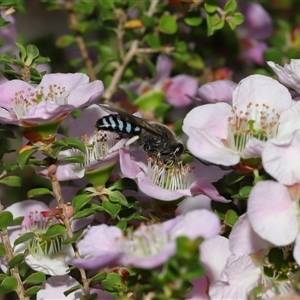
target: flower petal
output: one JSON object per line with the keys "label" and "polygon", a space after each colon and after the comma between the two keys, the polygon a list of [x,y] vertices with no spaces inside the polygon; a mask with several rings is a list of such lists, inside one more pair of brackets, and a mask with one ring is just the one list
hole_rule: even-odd
{"label": "flower petal", "polygon": [[273,177],[281,183],[285,185],[292,185],[300,182],[300,155],[299,151],[300,145],[300,131],[296,131],[292,136],[288,136],[284,138],[278,139],[269,140],[266,144],[262,157],[263,165],[266,171]]}
{"label": "flower petal", "polygon": [[192,102],[191,98],[190,98],[185,95],[194,96],[195,96],[197,92],[198,84],[197,80],[194,77],[186,75],[178,75],[170,79],[170,83],[166,91],[166,101],[176,107],[183,107],[188,105],[192,103]]}
{"label": "flower petal", "polygon": [[175,224],[171,231],[171,238],[175,240],[178,236],[185,236],[191,239],[195,239],[199,237],[210,238],[218,234],[220,230],[220,221],[218,217],[212,212],[204,209],[200,210],[195,210],[188,212],[184,215],[182,215],[178,222]]}
{"label": "flower petal", "polygon": [[[249,111],[248,106],[250,101],[254,107],[257,104],[261,106],[269,107],[277,113],[281,114],[280,113],[287,109],[291,107],[293,102],[290,94],[287,88],[285,87],[277,81],[269,77],[261,75],[251,75],[240,81],[237,87],[233,93],[233,107],[236,107],[236,111],[242,111],[244,112]],[[254,109],[249,112],[250,114],[248,117],[255,120],[257,116],[257,111]]]}
{"label": "flower petal", "polygon": [[237,85],[238,84],[230,80],[218,80],[216,81],[210,82],[202,85],[198,90],[198,94],[200,98],[205,102],[203,103],[211,103],[224,102],[230,104],[232,104],[232,94]]}
{"label": "flower petal", "polygon": [[263,239],[255,233],[251,226],[250,222],[246,213],[244,215],[240,216],[238,221],[234,226],[230,234],[229,239],[229,246],[231,251],[234,255],[241,256],[246,255],[257,252],[262,249],[266,249],[272,245]]}
{"label": "flower petal", "polygon": [[201,159],[215,164],[219,164],[225,166],[229,166],[236,165],[240,161],[240,157],[238,153],[231,149],[225,146],[222,140],[218,137],[212,135],[206,131],[193,128],[190,128],[187,134],[188,134],[189,138],[187,142],[187,147],[192,154],[197,157]]}
{"label": "flower petal", "polygon": [[249,220],[253,229],[259,236],[275,245],[280,246],[288,245],[294,241],[298,233],[298,215],[297,204],[292,200],[286,187],[274,181],[260,181],[253,187],[248,200],[248,214]]}

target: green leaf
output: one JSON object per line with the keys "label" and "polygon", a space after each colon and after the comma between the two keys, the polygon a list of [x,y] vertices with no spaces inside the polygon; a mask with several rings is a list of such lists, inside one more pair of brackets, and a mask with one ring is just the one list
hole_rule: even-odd
{"label": "green leaf", "polygon": [[74,207],[74,211],[75,213],[81,210],[85,205],[89,203],[92,198],[92,196],[90,195],[83,194],[81,195],[75,196],[72,201],[72,206]]}
{"label": "green leaf", "polygon": [[207,13],[212,13],[216,12],[216,11],[218,7],[218,2],[215,0],[206,0],[204,4],[204,8]]}
{"label": "green leaf", "polygon": [[141,108],[141,109],[145,111],[150,110],[155,110],[157,106],[163,102],[165,98],[164,94],[162,92],[156,91],[150,91],[148,92],[143,94],[134,101],[134,104]]}
{"label": "green leaf", "polygon": [[12,259],[8,261],[8,265],[12,268],[18,265],[23,261],[24,261],[25,255],[22,253],[15,255]]}
{"label": "green leaf", "polygon": [[52,193],[49,189],[45,188],[34,188],[36,189],[32,189],[27,192],[27,197],[30,198],[37,197],[45,195],[52,194]]}
{"label": "green leaf", "polygon": [[99,282],[104,280],[105,278],[106,280],[107,274],[106,272],[102,272],[92,277],[89,281],[90,283],[95,282]]}
{"label": "green leaf", "polygon": [[122,230],[125,230],[127,226],[127,222],[124,220],[119,221],[116,225],[116,226]]}
{"label": "green leaf", "polygon": [[108,195],[110,201],[114,203],[117,203],[123,206],[128,207],[128,203],[124,195],[119,191],[110,191]]}
{"label": "green leaf", "polygon": [[36,295],[39,290],[42,289],[42,285],[35,285],[37,286],[33,286],[29,288],[25,291],[25,295],[28,297],[35,295]]}
{"label": "green leaf", "polygon": [[238,215],[234,210],[230,209],[228,210],[227,210],[224,221],[225,224],[231,227],[235,226],[234,225],[238,220],[239,219]]}
{"label": "green leaf", "polygon": [[236,12],[238,13],[234,13],[233,18],[233,22],[237,25],[239,25],[243,23],[244,21],[244,16],[240,13]]}
{"label": "green leaf", "polygon": [[65,34],[67,35],[60,36],[56,41],[56,46],[62,48],[70,46],[71,44],[75,42],[75,37],[72,35]]}
{"label": "green leaf", "polygon": [[178,28],[176,20],[172,15],[164,15],[160,18],[159,23],[159,30],[164,33],[172,35],[172,34],[176,33],[176,32]]}
{"label": "green leaf", "polygon": [[81,140],[74,138],[66,138],[66,142],[69,147],[78,149],[79,150],[85,154],[86,153],[86,149],[85,145]]}
{"label": "green leaf", "polygon": [[17,162],[21,169],[23,169],[26,164],[31,156],[36,152],[37,152],[37,149],[28,149],[30,150],[26,150],[20,153],[17,158]]}
{"label": "green leaf", "polygon": [[0,180],[0,183],[2,183],[8,186],[19,186],[17,187],[21,186],[21,178],[17,176],[8,176]]}
{"label": "green leaf", "polygon": [[250,193],[252,189],[252,186],[246,186],[242,187],[239,191],[239,198],[242,199],[246,199],[248,198]]}
{"label": "green leaf", "polygon": [[17,289],[17,279],[15,277],[11,276],[7,276],[2,282],[0,286],[0,292],[3,293],[7,293],[18,290]]}
{"label": "green leaf", "polygon": [[196,16],[192,17],[187,17],[183,19],[185,23],[189,26],[194,27],[198,26],[203,22],[203,18],[199,16]]}
{"label": "green leaf", "polygon": [[113,273],[109,273],[106,278],[102,283],[105,289],[111,291],[121,291],[126,288],[125,287],[122,283],[122,278],[119,274]]}
{"label": "green leaf", "polygon": [[84,164],[84,157],[80,155],[76,156],[72,156],[63,158],[58,160],[59,163],[75,163]]}
{"label": "green leaf", "polygon": [[51,238],[49,237],[54,237],[58,235],[60,235],[66,232],[66,228],[63,225],[59,224],[55,224],[48,228],[48,229],[44,235],[44,237]]}
{"label": "green leaf", "polygon": [[138,191],[138,188],[136,182],[134,180],[127,178],[122,178],[115,182],[110,188],[112,190],[116,190],[114,189],[121,190],[131,190]]}
{"label": "green leaf", "polygon": [[103,201],[103,202],[102,206],[105,212],[106,212],[114,218],[117,216],[121,209],[121,205],[116,203],[112,203],[109,201]]}
{"label": "green leaf", "polygon": [[0,257],[2,257],[6,256],[6,251],[4,246],[0,244]]}
{"label": "green leaf", "polygon": [[132,91],[131,90],[123,89],[119,87],[119,90],[123,91],[129,99],[133,102],[138,98],[138,95]]}
{"label": "green leaf", "polygon": [[48,63],[51,61],[49,57],[39,57],[35,59],[34,62],[35,65],[43,64]]}
{"label": "green leaf", "polygon": [[148,44],[150,48],[157,49],[159,49],[161,46],[161,44],[159,36],[152,34],[147,34],[144,39],[144,41]]}
{"label": "green leaf", "polygon": [[23,283],[26,284],[31,284],[29,285],[35,284],[42,283],[46,281],[46,275],[42,272],[37,272],[35,273],[34,273],[30,275],[25,279]]}
{"label": "green leaf", "polygon": [[84,230],[84,229],[81,230],[75,233],[73,233],[73,237],[67,238],[63,241],[63,244],[69,244],[76,243],[81,237]]}
{"label": "green leaf", "polygon": [[76,219],[79,219],[90,216],[91,215],[95,214],[95,210],[92,208],[88,208],[84,209],[74,214],[73,217],[74,221]]}
{"label": "green leaf", "polygon": [[184,41],[178,40],[180,41],[176,41],[175,44],[175,48],[178,53],[183,53],[187,52],[188,46],[186,42]]}
{"label": "green leaf", "polygon": [[0,230],[4,230],[8,227],[11,226],[11,225],[13,221],[13,217],[12,213],[8,211],[5,211],[0,214]]}
{"label": "green leaf", "polygon": [[281,64],[283,57],[283,55],[282,50],[274,47],[267,49],[264,53],[263,58],[264,56],[264,60],[268,61],[272,61],[277,64]]}
{"label": "green leaf", "polygon": [[148,68],[150,72],[152,77],[154,77],[156,74],[156,67],[148,57],[144,55],[140,55],[147,68]]}
{"label": "green leaf", "polygon": [[9,275],[4,274],[0,274],[0,282],[1,282]]}
{"label": "green leaf", "polygon": [[163,119],[166,115],[169,110],[170,112],[171,107],[173,106],[165,102],[160,103],[156,108],[155,107],[154,113],[157,118],[161,118]]}
{"label": "green leaf", "polygon": [[156,19],[152,17],[150,17],[145,14],[144,14],[140,16],[140,20],[141,20],[145,28],[147,28],[147,29],[151,27],[155,26],[156,22]]}
{"label": "green leaf", "polygon": [[23,61],[24,61],[27,55],[25,47],[21,44],[20,43],[16,43],[16,45],[18,48],[20,52],[20,56]]}
{"label": "green leaf", "polygon": [[33,63],[34,59],[38,57],[39,55],[39,51],[37,47],[35,45],[29,44],[26,49],[27,51],[27,57],[25,62],[26,66],[30,66]]}
{"label": "green leaf", "polygon": [[227,14],[229,12],[234,12],[236,10],[237,6],[237,4],[235,0],[229,0],[226,4],[224,8],[224,10]]}
{"label": "green leaf", "polygon": [[83,287],[79,284],[77,285],[72,287],[66,291],[64,293],[65,296],[67,296],[71,293],[82,288]]}
{"label": "green leaf", "polygon": [[14,247],[18,245],[19,244],[23,243],[34,238],[35,234],[32,232],[28,232],[24,234],[23,234],[14,241]]}
{"label": "green leaf", "polygon": [[11,224],[10,226],[18,226],[22,225],[23,219],[24,221],[24,216],[20,216],[20,217],[15,218]]}
{"label": "green leaf", "polygon": [[191,58],[187,63],[187,65],[191,68],[199,70],[203,70],[205,68],[205,64],[203,60],[198,54],[194,54]]}

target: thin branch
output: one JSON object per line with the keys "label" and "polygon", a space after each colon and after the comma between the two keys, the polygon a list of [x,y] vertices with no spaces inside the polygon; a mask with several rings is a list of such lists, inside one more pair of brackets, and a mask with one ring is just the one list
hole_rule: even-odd
{"label": "thin branch", "polygon": [[140,48],[136,51],[139,53],[159,53],[157,52],[169,53],[173,51],[174,51],[175,48],[173,47],[163,47],[159,48],[155,48],[157,49],[149,48]]}
{"label": "thin branch", "polygon": [[[129,50],[122,61],[122,62],[117,69],[110,83],[108,88],[104,91],[103,96],[105,100],[106,104],[108,102],[116,88],[122,76],[124,71],[131,60],[135,55],[138,51],[139,39],[136,39],[132,41],[132,42]],[[146,14],[150,17],[154,14],[156,7],[159,2],[159,0],[152,0],[150,4],[149,8]]]}
{"label": "thin branch", "polygon": [[74,13],[73,6],[73,0],[66,0],[65,2],[65,6],[68,13],[71,26],[70,27],[75,33],[75,38],[79,48],[81,55],[84,60],[85,65],[87,69],[88,75],[92,81],[96,80],[97,79],[95,73],[93,69],[93,65],[91,60],[89,57],[86,45],[81,33],[78,29],[77,31],[78,26],[78,22],[76,14]]}
{"label": "thin branch", "polygon": [[123,60],[125,56],[125,52],[123,42],[123,36],[124,34],[123,29],[124,23],[126,20],[126,16],[123,11],[115,11],[115,13],[118,17],[119,20],[117,29],[116,30],[118,46],[119,53],[121,60]]}
{"label": "thin branch", "polygon": [[[67,231],[67,235],[69,238],[73,237],[73,234],[70,221],[67,215],[66,209],[64,201],[62,197],[60,185],[55,174],[49,174],[49,176],[50,180],[51,180],[53,193],[57,201],[59,208],[62,209],[63,213],[61,217]],[[87,280],[85,270],[81,268],[79,268],[79,272],[80,272],[84,291],[86,296],[88,297],[90,293],[89,286],[89,284]],[[75,256],[77,258],[81,258],[79,253],[77,249],[75,249],[74,245],[72,245],[74,250]]]}
{"label": "thin branch", "polygon": [[[16,266],[10,269],[10,271],[11,275],[16,278],[17,282],[17,290],[18,298],[21,300],[29,300],[29,297],[26,297],[25,294],[25,290],[21,279],[19,273],[18,267]],[[8,261],[12,259],[14,256],[14,252],[12,246],[11,246],[7,230],[1,230],[0,232],[0,236],[6,252],[7,259]],[[3,207],[0,203],[0,213],[4,212],[3,211]]]}

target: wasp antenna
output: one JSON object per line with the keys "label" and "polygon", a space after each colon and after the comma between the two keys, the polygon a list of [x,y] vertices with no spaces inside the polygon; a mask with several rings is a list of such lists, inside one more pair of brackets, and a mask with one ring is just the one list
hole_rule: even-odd
{"label": "wasp antenna", "polygon": [[209,163],[200,159],[192,154],[189,150],[185,150],[184,153],[185,154],[187,154],[191,156],[207,166],[211,165],[211,163]]}

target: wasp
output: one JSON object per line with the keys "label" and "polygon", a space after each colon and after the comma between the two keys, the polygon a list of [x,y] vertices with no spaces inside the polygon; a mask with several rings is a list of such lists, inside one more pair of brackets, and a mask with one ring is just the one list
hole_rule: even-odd
{"label": "wasp", "polygon": [[129,139],[128,144],[135,142],[150,156],[155,157],[167,165],[170,165],[178,161],[178,157],[184,153],[184,145],[178,141],[173,131],[166,126],[157,122],[143,118],[138,117],[107,105],[99,105],[103,109],[110,114],[101,118],[96,123],[97,130],[109,131],[117,133],[120,137]]}

